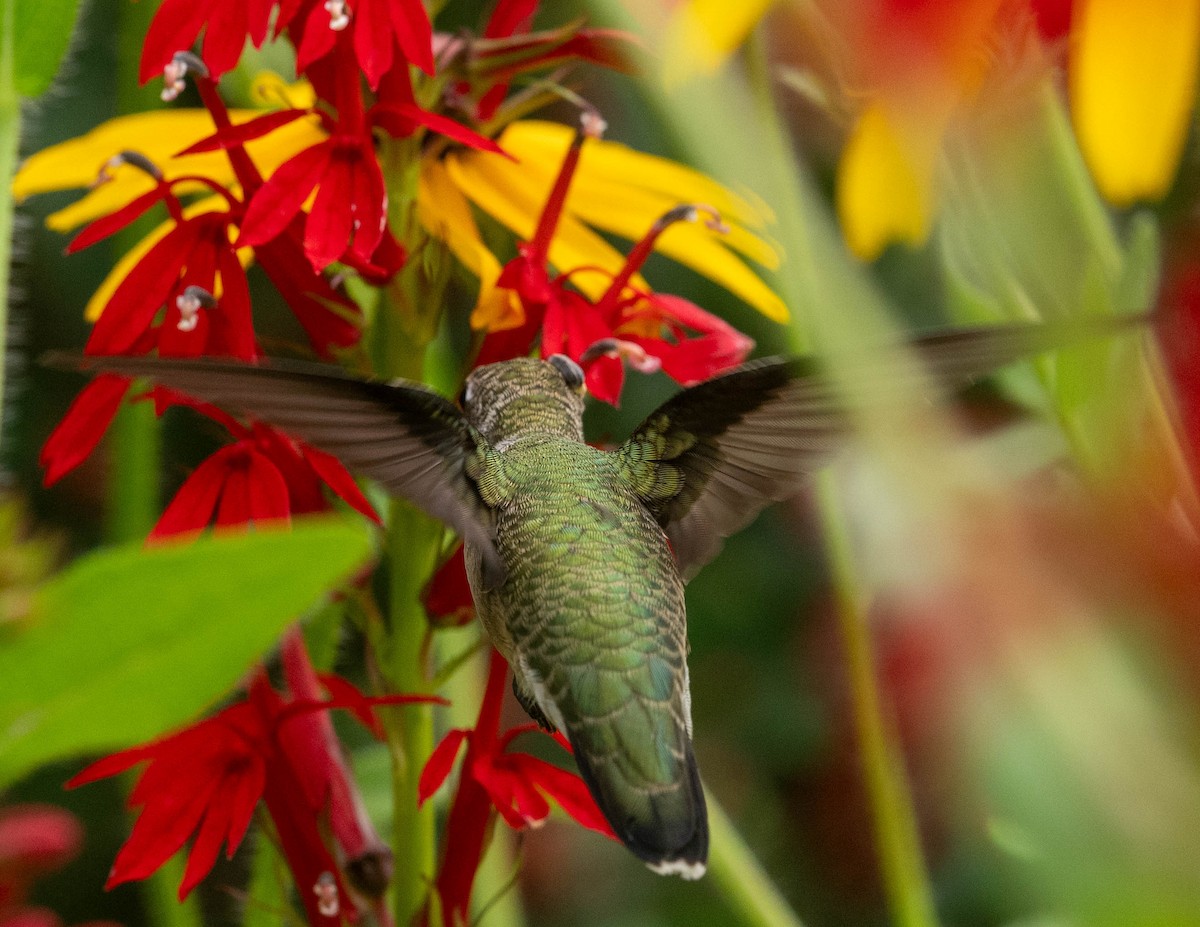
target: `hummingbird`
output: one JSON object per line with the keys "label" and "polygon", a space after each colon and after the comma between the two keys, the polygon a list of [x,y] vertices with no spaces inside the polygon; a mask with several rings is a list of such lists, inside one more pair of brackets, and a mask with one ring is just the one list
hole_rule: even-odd
{"label": "hummingbird", "polygon": [[[491,640],[512,667],[514,695],[534,720],[567,736],[585,783],[620,841],[655,872],[696,880],[705,872],[709,840],[705,799],[693,750],[684,583],[717,554],[724,538],[743,528],[769,503],[790,497],[844,445],[852,427],[840,391],[812,359],[759,359],[681,391],[650,414],[616,450],[598,450],[583,441],[585,378],[581,365],[563,355],[508,360],[476,368],[467,378],[458,404],[415,381],[366,381],[338,368],[270,362],[254,365],[212,359],[53,355],[48,364],[141,377],[240,415],[260,420],[339,458],[345,466],[445,522],[462,537],[476,610]],[[954,328],[918,337],[908,344],[939,388],[952,389],[1019,359],[1128,327],[1144,317]],[[864,362],[861,375],[886,391],[885,372]]]}

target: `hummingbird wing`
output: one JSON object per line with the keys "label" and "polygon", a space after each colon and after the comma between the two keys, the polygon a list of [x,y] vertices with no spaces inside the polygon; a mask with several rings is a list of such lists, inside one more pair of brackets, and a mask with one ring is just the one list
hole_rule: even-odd
{"label": "hummingbird wing", "polygon": [[452,402],[421,384],[399,380],[388,382],[364,380],[331,366],[274,363],[255,365],[212,359],[88,356],[52,352],[42,359],[49,366],[141,377],[228,411],[257,419],[338,458],[348,469],[378,481],[390,494],[402,497],[448,525],[483,553],[485,583],[491,587],[504,581],[504,569],[493,542],[491,512],[478,494],[472,475],[489,448]]}
{"label": "hummingbird wing", "polygon": [[[723,539],[745,526],[768,504],[794,495],[806,478],[842,448],[851,426],[839,388],[808,360],[756,360],[677,394],[650,415],[617,452],[622,471],[669,536],[682,575],[687,580],[719,552]],[[1114,333],[1146,322],[1145,315],[1043,323],[1024,323],[952,329],[921,336],[908,345],[924,364],[930,376],[944,388],[954,389],[1011,362],[1086,339]],[[865,361],[857,383],[873,401],[886,401],[891,369]]]}

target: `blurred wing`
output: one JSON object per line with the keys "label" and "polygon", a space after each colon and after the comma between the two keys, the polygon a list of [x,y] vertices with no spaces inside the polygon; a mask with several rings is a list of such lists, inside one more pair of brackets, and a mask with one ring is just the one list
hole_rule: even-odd
{"label": "blurred wing", "polygon": [[[753,362],[679,393],[653,412],[617,452],[624,474],[667,533],[685,580],[719,552],[723,539],[748,524],[768,503],[792,496],[811,473],[828,461],[844,444],[850,425],[838,389],[806,361],[766,360]],[[1022,358],[1145,323],[1145,316],[1036,324],[1018,324],[954,329],[922,336],[909,344],[936,383],[949,390]],[[891,372],[888,363],[864,364],[857,383],[871,401],[886,401]]]}
{"label": "blurred wing", "polygon": [[163,386],[233,413],[255,418],[338,458],[349,470],[378,481],[390,494],[401,497],[450,526],[482,551],[489,588],[503,581],[504,571],[492,539],[491,514],[479,496],[471,475],[488,448],[452,402],[420,384],[398,381],[387,383],[359,379],[333,367],[276,364],[256,366],[220,360],[70,355],[55,352],[43,358],[47,365],[147,378]]}

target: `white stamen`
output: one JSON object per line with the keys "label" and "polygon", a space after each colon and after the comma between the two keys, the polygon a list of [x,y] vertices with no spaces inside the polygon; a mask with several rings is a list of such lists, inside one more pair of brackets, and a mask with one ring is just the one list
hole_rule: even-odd
{"label": "white stamen", "polygon": [[324,916],[332,917],[338,915],[340,911],[340,903],[338,895],[338,888],[335,878],[331,872],[326,871],[321,873],[313,887],[313,893],[318,897],[318,911]]}
{"label": "white stamen", "polygon": [[344,30],[349,25],[350,19],[350,12],[344,0],[327,0],[324,4],[324,8],[330,15],[330,21],[329,28],[336,32]]}
{"label": "white stamen", "polygon": [[180,313],[180,319],[176,326],[179,331],[190,332],[196,329],[199,318],[199,309],[204,308],[212,308],[216,306],[216,302],[213,296],[201,287],[197,286],[188,286],[176,299],[176,307]]}
{"label": "white stamen", "polygon": [[586,135],[590,138],[601,138],[607,129],[607,122],[597,111],[588,109],[583,111],[580,115],[581,125]]}
{"label": "white stamen", "polygon": [[164,68],[163,76],[164,80],[164,87],[160,95],[161,99],[165,102],[170,102],[176,99],[186,86],[184,79],[187,72],[187,65],[177,59],[168,63]]}

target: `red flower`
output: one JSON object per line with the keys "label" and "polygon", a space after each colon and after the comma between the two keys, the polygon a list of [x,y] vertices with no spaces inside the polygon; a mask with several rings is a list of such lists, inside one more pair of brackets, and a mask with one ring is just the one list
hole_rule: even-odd
{"label": "red flower", "polygon": [[[374,723],[371,706],[432,700],[414,696],[366,697],[343,679],[322,678],[332,698],[320,699],[314,674],[298,631],[293,629],[284,640],[283,657],[291,698],[274,691],[261,670],[250,684],[248,698],[197,724],[149,744],[116,753],[91,765],[68,783],[70,789],[147,763],[130,797],[130,804],[142,808],[129,839],[118,855],[105,887],[150,876],[195,833],[179,895],[182,900],[211,871],[223,843],[230,857],[245,834],[257,801],[264,799],[312,925],[333,925],[356,917],[356,908],[332,851],[323,838],[321,820],[327,820],[341,858],[350,866],[366,854],[387,854],[363,813],[325,711],[340,707]],[[376,899],[381,892],[352,883],[358,895]]]}
{"label": "red flower", "polygon": [[238,440],[214,453],[199,465],[180,488],[149,535],[149,540],[201,531],[213,521],[219,528],[265,521],[289,519],[291,515],[322,511],[330,507],[321,489],[323,483],[359,512],[378,523],[378,516],[341,463],[329,454],[290,439],[266,425],[256,423],[248,429],[212,407],[200,405],[199,410],[222,422]]}
{"label": "red flower", "polygon": [[5,923],[23,903],[32,882],[44,873],[60,868],[76,856],[83,843],[83,829],[73,815],[65,810],[51,805],[23,804],[0,809],[0,923]]}
{"label": "red flower", "polygon": [[[85,349],[94,354],[144,353],[157,345],[164,354],[176,356],[222,355],[251,360],[257,355],[246,276],[230,240],[230,228],[238,219],[240,204],[223,188],[202,177],[184,177],[166,183],[153,165],[126,154],[122,159],[140,166],[155,178],[157,187],[118,210],[89,224],[69,243],[68,254],[81,250],[126,227],[156,203],[163,202],[176,223],[133,267],[104,305]],[[181,203],[171,190],[172,182],[203,182],[224,197],[229,208],[185,217]],[[222,293],[220,301],[195,301],[188,292]],[[156,325],[156,317],[165,305],[167,315]]]}
{"label": "red flower", "polygon": [[630,252],[623,268],[614,276],[606,292],[594,303],[569,286],[571,274],[596,270],[582,267],[551,278],[548,266],[548,251],[588,129],[576,135],[548,198],[532,240],[519,246],[519,255],[502,270],[496,285],[515,291],[526,314],[523,323],[516,328],[491,332],[485,339],[476,363],[485,364],[526,354],[538,339],[543,358],[561,352],[580,362],[585,371],[588,390],[598,399],[617,405],[624,378],[624,360],[645,373],[661,369],[683,386],[694,384],[743,362],[754,342],[722,320],[681,297],[644,292],[630,284],[663,232],[674,222],[695,219],[701,211],[711,213],[710,225],[720,228],[720,220],[708,207],[684,206],[668,211]]}
{"label": "red flower", "polygon": [[116,414],[130,384],[129,378],[104,373],[97,377],[82,390],[69,407],[67,413],[45,442],[39,457],[39,464],[45,471],[43,481],[45,486],[51,486],[85,460],[100,441]]}
{"label": "red flower", "polygon": [[432,27],[422,0],[333,0],[327,3],[315,0],[302,18],[302,36],[297,43],[297,72],[307,71],[312,63],[330,54],[339,43],[339,35],[348,28],[352,37],[353,53],[372,90],[376,89],[383,75],[397,65],[414,64],[426,73],[433,75]]}
{"label": "red flower", "polygon": [[[499,737],[499,717],[509,668],[501,655],[493,649],[485,695],[474,730],[451,730],[435,749],[422,772],[418,786],[420,802],[426,801],[444,783],[464,742],[468,744],[458,788],[451,805],[446,832],[446,847],[436,883],[447,924],[467,924],[471,889],[495,811],[514,829],[540,826],[549,815],[551,798],[581,825],[616,839],[580,777],[528,754],[506,752],[515,737],[537,728],[532,724],[520,725]],[[555,738],[569,749],[561,734]]]}
{"label": "red flower", "polygon": [[139,80],[143,84],[160,74],[176,52],[190,48],[202,29],[206,26],[202,57],[214,80],[235,66],[248,37],[256,48],[261,47],[266,37],[275,0],[163,0],[150,25],[143,47],[139,68]]}
{"label": "red flower", "polygon": [[464,547],[460,541],[453,549],[448,556],[438,567],[422,592],[421,599],[428,618],[435,627],[453,627],[465,625],[475,618],[474,600],[466,573]]}
{"label": "red flower", "polygon": [[[302,215],[302,207],[315,189],[317,194],[304,225],[304,251],[316,271],[340,259],[370,277],[388,277],[402,264],[405,254],[386,229],[386,196],[383,177],[376,154],[372,128],[377,126],[395,137],[406,137],[423,127],[475,148],[502,152],[495,142],[446,117],[420,108],[414,98],[406,64],[389,71],[380,86],[377,104],[364,111],[357,71],[338,66],[348,61],[349,49],[341,42],[332,64],[313,74],[315,87],[337,111],[336,121],[322,108],[314,109],[330,136],[284,162],[250,199],[238,245],[260,245],[275,238]],[[271,113],[245,124],[225,129],[189,148],[191,152],[238,145],[306,114],[303,110]]]}
{"label": "red flower", "polygon": [[349,251],[356,260],[368,263],[383,237],[386,205],[384,183],[369,131],[346,130],[339,122],[328,139],[304,150],[279,167],[250,201],[238,245],[260,245],[280,235],[300,212],[304,202],[316,188],[317,195],[305,224],[304,250],[315,271],[324,268]]}

